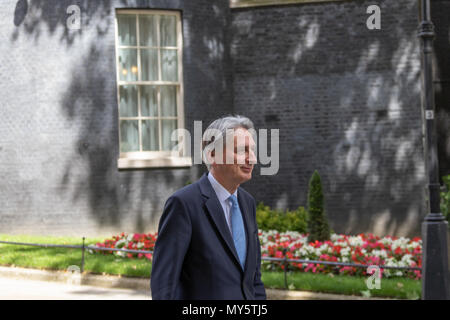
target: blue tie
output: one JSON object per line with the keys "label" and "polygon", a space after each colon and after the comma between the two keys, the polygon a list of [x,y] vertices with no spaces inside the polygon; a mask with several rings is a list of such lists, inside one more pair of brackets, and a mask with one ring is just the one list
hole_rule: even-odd
{"label": "blue tie", "polygon": [[242,268],[244,269],[246,254],[246,242],[244,226],[242,214],[236,197],[235,195],[231,195],[229,198],[232,204],[231,213],[231,219],[232,233],[235,246]]}

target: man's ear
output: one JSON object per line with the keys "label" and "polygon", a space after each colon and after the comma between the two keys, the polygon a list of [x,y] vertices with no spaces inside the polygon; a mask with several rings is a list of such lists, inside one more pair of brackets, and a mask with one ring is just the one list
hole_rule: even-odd
{"label": "man's ear", "polygon": [[209,164],[211,165],[215,163],[215,150],[214,149],[212,150],[213,151],[207,152],[207,159]]}

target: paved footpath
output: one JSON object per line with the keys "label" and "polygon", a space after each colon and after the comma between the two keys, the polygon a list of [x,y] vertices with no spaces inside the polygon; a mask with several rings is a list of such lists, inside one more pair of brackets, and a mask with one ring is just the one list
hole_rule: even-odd
{"label": "paved footpath", "polygon": [[[120,299],[147,300],[151,299],[150,287],[150,283],[149,279],[141,278],[134,278],[106,275],[96,275],[88,274],[78,275],[66,272],[9,267],[0,266],[0,300],[5,299],[43,299],[52,300],[56,299],[85,300],[107,300]],[[270,300],[365,300],[369,298],[358,296],[350,296],[313,292],[270,289],[266,288],[267,298]],[[83,285],[77,285],[72,283],[82,283]],[[379,298],[370,298],[370,300],[375,299]]]}
{"label": "paved footpath", "polygon": [[13,279],[4,277],[0,277],[0,300],[62,300],[150,300],[151,298],[149,291],[127,289],[105,288],[83,285],[73,285],[64,283],[22,279]]}

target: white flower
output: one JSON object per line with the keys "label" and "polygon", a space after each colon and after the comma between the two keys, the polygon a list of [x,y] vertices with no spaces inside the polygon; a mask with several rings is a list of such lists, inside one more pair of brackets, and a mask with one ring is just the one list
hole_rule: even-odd
{"label": "white flower", "polygon": [[344,239],[344,235],[334,234],[336,233],[332,234],[331,233],[330,239],[333,243],[338,241],[339,240]]}
{"label": "white flower", "polygon": [[346,247],[346,248],[341,249],[340,254],[341,252],[341,256],[349,256],[350,252],[350,248]]}
{"label": "white flower", "polygon": [[118,251],[117,251],[114,253],[118,256],[125,257],[126,256],[126,252]]}

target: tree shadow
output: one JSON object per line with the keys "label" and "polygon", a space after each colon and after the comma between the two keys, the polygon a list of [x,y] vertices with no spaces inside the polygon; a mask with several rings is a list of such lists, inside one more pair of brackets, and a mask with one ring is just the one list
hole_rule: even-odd
{"label": "tree shadow", "polygon": [[[206,124],[223,114],[235,112],[249,116],[259,128],[280,128],[280,170],[276,176],[257,176],[243,186],[257,198],[274,207],[294,208],[306,204],[307,184],[312,173],[316,168],[322,176],[329,219],[335,231],[351,233],[368,232],[412,235],[418,234],[421,220],[424,215],[424,183],[420,96],[420,55],[417,34],[417,4],[380,3],[382,13],[382,30],[367,30],[365,8],[370,5],[350,2],[267,7],[234,10],[231,15],[226,1],[130,1],[86,0],[36,1],[18,0],[16,4],[12,23],[16,27],[9,38],[13,43],[23,37],[43,46],[47,37],[58,39],[62,48],[79,51],[79,59],[71,66],[69,83],[58,101],[67,125],[74,130],[75,143],[70,146],[59,183],[60,193],[69,195],[72,206],[83,212],[87,211],[98,226],[118,230],[143,231],[156,224],[165,199],[188,181],[195,181],[205,169],[199,165],[188,169],[168,170],[164,169],[123,171],[117,170],[118,146],[118,117],[115,60],[114,7],[149,8],[183,9],[185,102],[186,128],[193,133],[193,121],[200,119]],[[67,29],[67,7],[71,5],[79,5],[82,14],[80,31]],[[319,16],[324,10],[337,15]],[[354,21],[348,21],[348,15],[354,16]],[[266,28],[270,17],[271,28]],[[445,54],[437,60],[444,61]]]}
{"label": "tree shadow", "polygon": [[[334,231],[348,233],[372,232],[377,234],[414,235],[420,234],[420,225],[425,213],[425,183],[422,142],[420,92],[420,45],[417,35],[417,4],[381,3],[382,21],[381,30],[368,30],[366,23],[368,16],[363,9],[370,3],[346,3],[299,5],[234,10],[233,25],[235,37],[232,42],[234,65],[235,109],[251,115],[259,128],[280,128],[280,170],[276,176],[256,176],[246,185],[253,195],[270,206],[293,209],[300,205],[305,206],[309,179],[315,169],[321,174],[328,216]],[[266,27],[269,18],[271,28]],[[331,11],[334,15],[323,15]]]}
{"label": "tree shadow", "polygon": [[[185,122],[188,130],[193,133],[193,121],[199,119],[208,122],[216,118],[222,113],[231,113],[232,109],[230,89],[231,85],[231,71],[228,67],[229,59],[227,26],[229,22],[229,10],[227,1],[213,2],[205,0],[201,3],[174,1],[78,0],[47,1],[41,0],[18,0],[15,5],[13,22],[15,27],[9,38],[12,43],[32,39],[36,48],[43,48],[49,39],[59,41],[57,52],[67,52],[78,55],[65,70],[69,78],[59,97],[55,97],[62,112],[63,127],[71,132],[71,145],[64,148],[63,162],[54,165],[62,168],[55,199],[68,199],[69,203],[64,206],[68,211],[66,219],[74,222],[73,231],[87,235],[99,232],[147,232],[156,230],[165,200],[174,192],[190,181],[195,181],[205,170],[199,166],[176,169],[118,170],[117,161],[119,154],[118,114],[116,77],[114,17],[116,8],[149,8],[173,10],[182,10],[183,31],[186,35],[183,56],[185,92]],[[79,6],[81,13],[81,27],[78,31],[67,28],[67,8],[71,5]],[[202,5],[202,12],[197,14],[198,5]],[[48,198],[52,195],[41,195]],[[203,19],[199,24],[199,16]]]}
{"label": "tree shadow", "polygon": [[[107,0],[98,0],[94,1],[84,0],[62,0],[58,1],[38,0],[19,0],[16,4],[14,12],[14,25],[17,27],[11,35],[11,41],[17,41],[22,34],[25,37],[32,37],[36,43],[40,40],[42,36],[47,36],[47,32],[52,36],[59,36],[60,41],[68,46],[73,45],[75,39],[80,39],[83,34],[83,30],[88,28],[96,30],[98,36],[104,35],[105,31],[108,27],[104,21],[107,20],[111,13],[111,1]],[[73,5],[78,6],[80,10],[81,26],[80,30],[72,30],[67,27],[68,19],[74,12],[67,9]]]}

